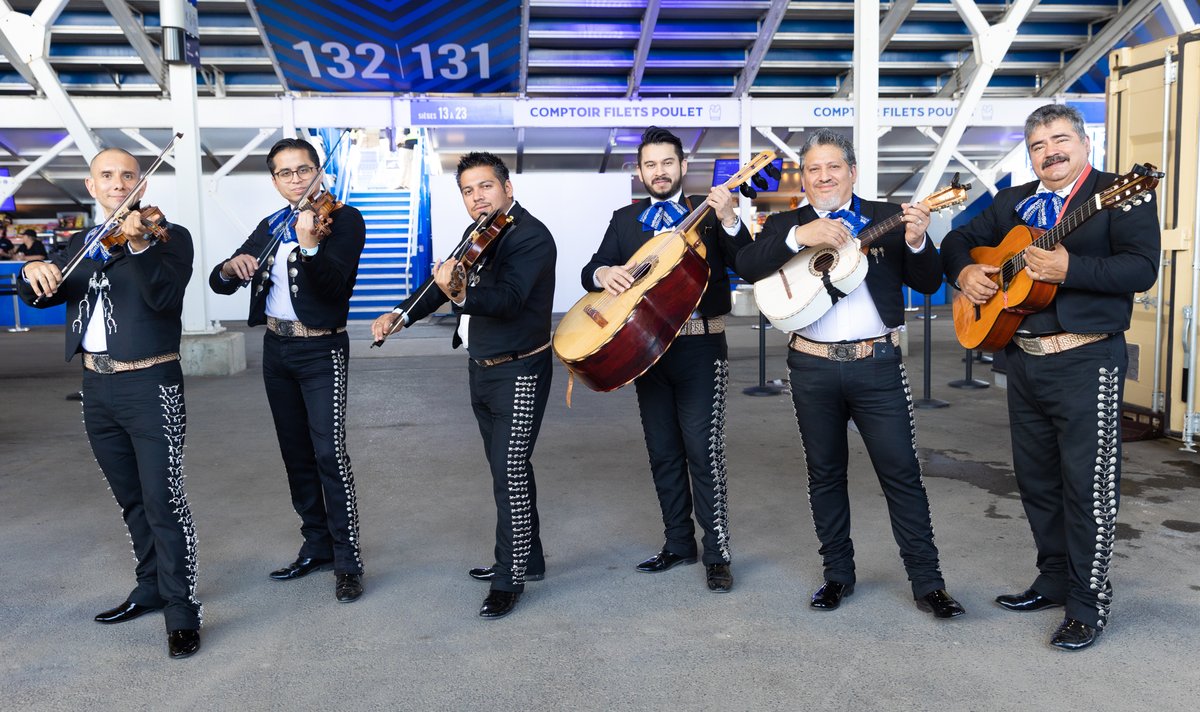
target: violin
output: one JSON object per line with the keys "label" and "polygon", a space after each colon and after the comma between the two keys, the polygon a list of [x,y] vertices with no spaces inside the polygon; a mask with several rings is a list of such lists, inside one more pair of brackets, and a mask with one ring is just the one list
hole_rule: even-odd
{"label": "violin", "polygon": [[452,292],[461,292],[468,271],[473,268],[499,236],[502,231],[511,221],[510,215],[502,212],[494,211],[483,218],[482,226],[475,229],[468,237],[465,244],[465,248],[459,257],[449,285]]}
{"label": "violin", "polygon": [[[467,271],[473,268],[500,236],[505,227],[512,223],[512,218],[506,213],[498,210],[494,210],[478,220],[475,228],[452,252],[449,258],[459,260],[448,286],[451,292],[461,292],[466,279]],[[388,337],[404,324],[405,314],[400,314],[383,337],[372,344],[371,348],[380,347]],[[419,301],[435,282],[431,277],[412,300],[414,304]]]}
{"label": "violin", "polygon": [[[154,240],[164,242],[169,241],[169,234],[165,217],[159,208],[152,206],[136,209],[140,214],[143,231],[143,236],[150,235]],[[124,233],[122,228],[124,215],[96,238],[107,251],[126,244],[128,236]]]}
{"label": "violin", "polygon": [[335,199],[327,190],[314,199],[305,201],[300,206],[300,211],[308,210],[315,214],[314,228],[318,243],[330,235],[333,220],[331,214],[343,207],[344,203]]}

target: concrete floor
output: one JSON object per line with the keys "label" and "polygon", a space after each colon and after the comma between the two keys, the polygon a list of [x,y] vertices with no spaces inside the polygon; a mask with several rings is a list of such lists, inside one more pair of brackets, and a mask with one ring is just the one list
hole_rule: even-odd
{"label": "concrete floor", "polygon": [[[168,659],[159,615],[111,627],[92,623],[93,614],[123,600],[134,579],[125,528],[90,453],[76,403],[63,398],[79,388],[79,365],[63,365],[60,328],[0,335],[0,364],[5,420],[0,446],[0,705],[5,709],[592,709],[1193,710],[1200,692],[1200,459],[1167,440],[1126,444],[1111,626],[1093,649],[1068,655],[1045,644],[1062,611],[1017,615],[994,606],[995,594],[1022,590],[1033,578],[1035,555],[1011,474],[1003,390],[961,391],[945,387],[963,368],[948,317],[934,319],[933,396],[952,402],[947,409],[919,411],[918,435],[945,577],[969,615],[948,622],[915,609],[888,525],[882,496],[857,436],[852,437],[852,491],[859,584],[838,612],[818,613],[805,604],[821,573],[789,397],[749,398],[741,390],[757,382],[757,334],[750,319],[732,319],[728,452],[735,590],[726,596],[707,593],[700,565],[647,577],[632,566],[661,545],[661,528],[632,389],[601,395],[576,387],[573,410],[564,406],[566,374],[560,366],[535,458],[548,569],[546,581],[531,584],[514,615],[489,623],[475,616],[487,586],[467,579],[466,568],[490,562],[494,512],[479,436],[468,404],[465,356],[450,351],[448,325],[423,325],[372,351],[364,324],[353,325],[348,438],[358,489],[367,570],[365,598],[349,606],[335,603],[329,572],[285,584],[268,580],[266,572],[291,560],[300,543],[261,382],[261,330],[247,334],[249,371],[230,378],[188,378],[187,488],[200,540],[199,597],[204,603],[203,650],[186,661]],[[910,378],[920,391],[922,321],[911,318]],[[782,335],[768,332],[768,378],[784,375]]]}

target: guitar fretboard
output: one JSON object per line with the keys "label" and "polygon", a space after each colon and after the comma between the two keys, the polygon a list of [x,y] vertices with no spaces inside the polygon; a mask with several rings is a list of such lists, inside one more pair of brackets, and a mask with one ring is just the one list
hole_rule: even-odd
{"label": "guitar fretboard", "polygon": [[[1084,204],[1069,213],[1051,228],[1032,241],[1031,245],[1046,250],[1052,249],[1070,233],[1101,210],[1101,200],[1100,195],[1094,195]],[[1001,267],[1001,276],[1005,285],[1011,283],[1015,276],[1026,267],[1025,249],[1018,253],[1004,262]]]}

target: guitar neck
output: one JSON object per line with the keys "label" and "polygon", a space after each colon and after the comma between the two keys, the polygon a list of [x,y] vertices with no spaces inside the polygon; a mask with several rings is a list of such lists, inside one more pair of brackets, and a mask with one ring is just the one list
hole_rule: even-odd
{"label": "guitar neck", "polygon": [[[1033,240],[1031,245],[1045,250],[1051,250],[1069,234],[1101,210],[1099,195],[1090,196],[1084,204],[1069,213],[1052,227]],[[1026,267],[1025,251],[1023,250],[1006,262],[1003,268],[1003,273],[1007,281]]]}
{"label": "guitar neck", "polygon": [[858,235],[860,244],[860,248],[866,248],[874,241],[903,223],[903,213],[898,213],[882,221],[870,225]]}

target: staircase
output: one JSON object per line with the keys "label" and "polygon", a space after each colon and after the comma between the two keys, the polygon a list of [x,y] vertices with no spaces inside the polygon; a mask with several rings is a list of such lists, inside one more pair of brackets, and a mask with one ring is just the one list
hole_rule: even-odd
{"label": "staircase", "polygon": [[349,320],[372,319],[394,307],[410,294],[414,288],[410,271],[416,260],[425,258],[417,255],[416,194],[405,190],[391,191],[353,191],[346,202],[359,210],[363,216],[366,227],[366,242],[360,261],[357,279],[350,302]]}

